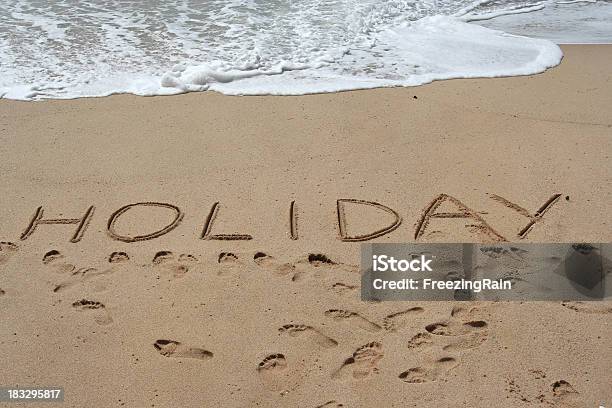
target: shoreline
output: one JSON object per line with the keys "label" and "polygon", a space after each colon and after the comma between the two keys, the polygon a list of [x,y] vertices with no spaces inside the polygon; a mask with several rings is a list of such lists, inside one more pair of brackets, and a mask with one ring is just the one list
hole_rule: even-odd
{"label": "shoreline", "polygon": [[322,92],[292,95],[279,94],[281,95],[269,94],[225,94],[216,90],[196,91],[186,91],[173,94],[147,95],[139,95],[128,92],[121,92],[98,96],[80,96],[63,98],[59,97],[53,98],[45,98],[29,100],[18,99],[0,98],[0,103],[43,103],[64,102],[84,100],[95,100],[122,97],[134,97],[138,98],[151,99],[180,97],[188,95],[215,95],[225,97],[248,98],[297,98],[330,95],[357,92],[361,92],[399,90],[419,90],[440,83],[448,83],[458,81],[483,81],[504,79],[538,77],[550,71],[557,70],[564,62],[566,52],[564,49],[572,50],[577,49],[602,48],[604,49],[612,47],[612,42],[598,43],[555,43],[563,50],[564,57],[558,65],[548,68],[541,72],[534,74],[525,74],[513,75],[474,77],[462,77],[443,79],[435,79],[430,82],[418,85],[410,86],[385,86],[369,88],[361,88],[335,91],[331,92]]}

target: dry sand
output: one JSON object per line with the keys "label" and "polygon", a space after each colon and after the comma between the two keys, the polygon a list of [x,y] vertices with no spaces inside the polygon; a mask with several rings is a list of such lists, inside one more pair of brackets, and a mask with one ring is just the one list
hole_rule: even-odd
{"label": "dry sand", "polygon": [[[212,93],[148,98],[129,96],[31,103],[0,100],[0,242],[0,362],[0,386],[64,386],[67,407],[203,407],[316,407],[569,406],[592,407],[612,402],[611,303],[534,303],[364,303],[359,300],[359,243],[339,240],[336,199],[358,199],[378,202],[396,210],[404,221],[395,231],[376,239],[383,242],[430,241],[516,241],[531,218],[517,211],[517,204],[532,215],[554,194],[562,195],[521,239],[538,242],[611,241],[612,46],[564,46],[566,57],[560,67],[532,77],[446,81],[415,88],[373,90],[297,97],[229,97]],[[175,229],[153,240],[124,242],[112,239],[106,230],[109,217],[124,205],[158,201],[178,206],[183,216]],[[119,215],[112,228],[118,236],[136,236],[155,231],[174,220],[174,208],[137,206]],[[495,231],[465,226],[471,219],[433,219],[419,232],[421,212],[440,194],[451,195],[481,217]],[[391,217],[372,208],[348,203],[346,207],[346,235],[358,235],[385,226]],[[79,243],[69,242],[78,225],[40,225],[25,241],[19,238],[40,205],[46,218],[81,218],[89,206],[96,207]],[[217,213],[208,234],[251,234],[252,240],[199,240],[210,210],[218,202]],[[298,240],[290,239],[289,208],[295,200]],[[445,335],[425,329],[440,321],[447,324]],[[456,205],[446,199],[439,211],[457,211]],[[321,262],[309,254],[324,254],[336,264]]]}

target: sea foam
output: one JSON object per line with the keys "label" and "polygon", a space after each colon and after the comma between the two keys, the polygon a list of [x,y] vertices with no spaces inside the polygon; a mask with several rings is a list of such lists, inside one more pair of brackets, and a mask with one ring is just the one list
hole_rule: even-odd
{"label": "sea foam", "polygon": [[558,64],[563,56],[559,47],[547,39],[513,35],[479,25],[501,18],[537,18],[537,14],[563,7],[583,8],[600,4],[560,5],[551,2],[447,0],[304,0],[297,2],[286,0],[197,0],[150,1],[145,4],[131,2],[92,0],[77,3],[67,0],[52,0],[42,3],[31,0],[0,0],[0,59],[0,97],[14,99],[74,98],[125,93],[140,95],[163,95],[210,90],[235,95],[295,95],[381,87],[414,86],[441,79],[522,75],[538,73]]}

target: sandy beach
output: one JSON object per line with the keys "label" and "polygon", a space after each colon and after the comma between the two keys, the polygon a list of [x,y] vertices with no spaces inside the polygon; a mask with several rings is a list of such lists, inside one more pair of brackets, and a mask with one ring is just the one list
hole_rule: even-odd
{"label": "sandy beach", "polygon": [[[612,45],[562,45],[565,56],[561,65],[540,75],[496,79],[448,80],[412,88],[377,89],[295,97],[234,97],[204,92],[162,97],[117,96],[35,102],[0,100],[0,386],[59,386],[65,389],[65,407],[597,407],[612,404],[611,302],[361,302],[359,293],[360,242],[351,242],[350,237],[368,235],[394,221],[389,213],[359,202],[342,201],[345,217],[339,227],[337,200],[362,200],[390,207],[401,217],[401,225],[373,242],[610,242],[612,240]],[[434,202],[440,212],[470,211],[471,218],[423,218]]]}

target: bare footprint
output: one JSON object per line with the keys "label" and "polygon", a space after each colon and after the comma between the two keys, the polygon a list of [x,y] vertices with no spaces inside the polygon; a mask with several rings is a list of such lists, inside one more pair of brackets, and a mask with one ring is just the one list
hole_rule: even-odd
{"label": "bare footprint", "polygon": [[186,263],[196,263],[199,261],[198,260],[194,255],[188,254],[180,254],[178,260],[179,262]]}
{"label": "bare footprint", "polygon": [[63,261],[64,257],[59,251],[55,250],[50,250],[44,254],[42,260],[43,264],[51,266],[53,271],[59,273],[72,273],[76,270],[76,265]]}
{"label": "bare footprint", "polygon": [[525,257],[528,251],[515,247],[506,248],[498,246],[486,246],[480,248],[480,252],[492,259],[493,259],[499,262],[503,265],[516,268],[524,268],[527,264]]}
{"label": "bare footprint", "polygon": [[561,305],[569,309],[579,313],[594,314],[605,314],[612,313],[612,306],[604,304],[597,302],[586,302],[575,301],[571,302],[562,302]]}
{"label": "bare footprint", "polygon": [[399,374],[399,378],[403,381],[409,383],[424,383],[428,382],[435,381],[435,376],[432,370],[427,369],[422,367],[415,367],[407,370]]}
{"label": "bare footprint", "polygon": [[529,252],[519,248],[513,247],[507,248],[496,246],[484,246],[479,249],[484,254],[495,259],[505,257],[511,257],[515,258],[524,259],[524,255]]}
{"label": "bare footprint", "polygon": [[323,347],[328,348],[336,347],[339,343],[337,341],[325,335],[316,329],[311,326],[305,325],[288,324],[283,326],[278,330],[282,333],[286,333],[293,337],[297,337],[301,335],[308,335],[319,345]]}
{"label": "bare footprint", "polygon": [[295,272],[292,277],[292,281],[298,281],[309,275],[309,273],[315,272],[315,276],[318,274],[336,271],[351,272],[359,273],[359,268],[354,266],[345,264],[331,260],[328,256],[320,253],[311,253],[294,263]]}
{"label": "bare footprint", "polygon": [[191,255],[181,254],[176,261],[174,254],[170,251],[158,251],[155,255],[152,261],[154,265],[162,267],[167,271],[171,273],[174,278],[181,278],[190,271],[190,264],[196,263],[197,259]]}
{"label": "bare footprint", "polygon": [[282,263],[278,262],[275,258],[263,252],[258,252],[254,255],[253,259],[256,264],[264,269],[271,271],[278,275],[286,275],[295,272],[295,265],[288,263]]}
{"label": "bare footprint", "polygon": [[87,267],[77,268],[73,268],[68,279],[58,284],[54,287],[53,292],[57,293],[73,287],[90,279],[108,273],[108,271],[101,271],[95,268]]}
{"label": "bare footprint", "polygon": [[451,317],[456,318],[464,318],[470,314],[473,309],[469,309],[463,306],[454,306],[451,311]]}
{"label": "bare footprint", "polygon": [[43,256],[42,261],[44,265],[52,271],[58,274],[64,275],[63,281],[55,284],[53,292],[60,292],[75,286],[89,279],[111,272],[111,269],[103,270],[98,270],[97,268],[89,267],[78,267],[74,264],[65,261],[65,256],[56,250],[50,250]]}
{"label": "bare footprint", "polygon": [[63,258],[63,256],[59,251],[55,250],[50,250],[43,255],[42,261],[44,264],[48,264],[57,260]]}
{"label": "bare footprint", "polygon": [[217,269],[217,276],[227,276],[238,273],[244,266],[242,261],[235,253],[229,252],[220,252],[217,258],[218,265],[219,263],[221,267]]}
{"label": "bare footprint", "polygon": [[466,336],[467,337],[462,337],[444,346],[443,349],[444,351],[455,352],[459,352],[473,349],[479,347],[487,340],[487,336],[479,333],[474,333]]}
{"label": "bare footprint", "polygon": [[479,347],[488,339],[488,322],[481,320],[471,319],[479,309],[477,308],[469,308],[462,306],[455,306],[451,312],[451,318],[447,321],[429,324],[425,327],[426,331],[433,335],[447,338],[450,342],[443,346],[443,350],[451,352],[461,352],[473,349]]}
{"label": "bare footprint", "polygon": [[158,265],[164,263],[173,259],[174,258],[174,254],[170,251],[158,251],[154,256],[153,261],[152,259],[153,264]]}
{"label": "bare footprint", "polygon": [[[312,267],[317,268],[325,266],[326,267],[332,267],[333,269],[337,269],[349,272],[359,273],[359,267],[338,262],[334,261],[324,254],[318,253],[310,253],[307,257],[307,263]],[[303,260],[299,262],[304,262]]]}
{"label": "bare footprint", "polygon": [[408,348],[420,348],[430,346],[434,343],[433,342],[432,335],[429,333],[418,333],[412,337],[408,342]]}
{"label": "bare footprint", "polygon": [[562,397],[568,394],[573,394],[577,393],[577,392],[570,383],[564,380],[560,380],[555,382],[552,384],[552,392],[554,396],[558,397]]}
{"label": "bare footprint", "polygon": [[352,292],[358,289],[358,285],[350,285],[345,283],[339,282],[337,282],[332,285],[332,289],[338,294],[343,294],[347,293]]}
{"label": "bare footprint", "polygon": [[430,333],[435,335],[444,336],[450,336],[455,335],[449,327],[449,323],[441,322],[437,323],[433,323],[426,326],[425,329]]}
{"label": "bare footprint", "polygon": [[273,391],[278,391],[284,388],[285,384],[287,381],[287,362],[285,356],[279,352],[275,354],[271,354],[265,357],[257,366],[257,371],[266,388]]}
{"label": "bare footprint", "polygon": [[565,380],[555,381],[550,387],[551,387],[540,394],[537,398],[540,402],[544,403],[550,406],[565,408],[576,408],[584,406],[584,400],[580,395],[580,394],[570,383]]}
{"label": "bare footprint", "polygon": [[209,359],[213,357],[213,353],[207,350],[200,348],[187,346],[178,341],[159,339],[153,345],[156,350],[163,356],[171,358],[187,358],[203,360]]}
{"label": "bare footprint", "polygon": [[221,252],[218,257],[218,263],[222,264],[223,263],[234,263],[238,261],[238,257],[233,253],[229,252]]}
{"label": "bare footprint", "polygon": [[399,374],[399,379],[406,383],[417,384],[426,383],[436,381],[457,365],[457,362],[455,358],[447,356],[438,359],[431,363],[422,366],[411,368]]}
{"label": "bare footprint", "polygon": [[435,335],[444,336],[459,336],[469,334],[469,333],[484,330],[488,325],[484,320],[474,320],[461,323],[462,322],[442,322],[430,324],[425,327],[428,332]]}
{"label": "bare footprint", "polygon": [[325,265],[336,265],[336,262],[333,261],[325,255],[323,254],[316,254],[312,253],[308,255],[308,261],[312,266],[317,267]]}
{"label": "bare footprint", "polygon": [[390,314],[383,319],[383,326],[385,330],[390,331],[396,331],[404,327],[412,321],[411,317],[415,315],[423,313],[424,309],[421,307],[413,307],[408,309],[398,312]]}
{"label": "bare footprint", "polygon": [[345,310],[337,309],[328,309],[324,314],[328,317],[333,319],[336,321],[346,321],[351,323],[364,330],[371,332],[376,332],[382,329],[379,325],[365,318],[359,314],[355,312]]}
{"label": "bare footprint", "polygon": [[72,303],[73,308],[79,311],[92,311],[94,317],[94,321],[98,324],[103,325],[107,325],[113,322],[113,320],[103,304],[99,302],[83,299]]}
{"label": "bare footprint", "polygon": [[130,259],[126,252],[113,252],[109,257],[108,262],[111,263],[122,263],[127,261]]}
{"label": "bare footprint", "polygon": [[382,344],[378,342],[371,342],[358,348],[353,354],[353,355],[345,360],[339,369],[332,373],[332,378],[346,378],[363,379],[373,374],[378,373],[378,363],[384,356]]}
{"label": "bare footprint", "polygon": [[2,241],[4,242],[0,242],[0,265],[5,263],[18,251],[18,247],[15,243],[8,242]]}

